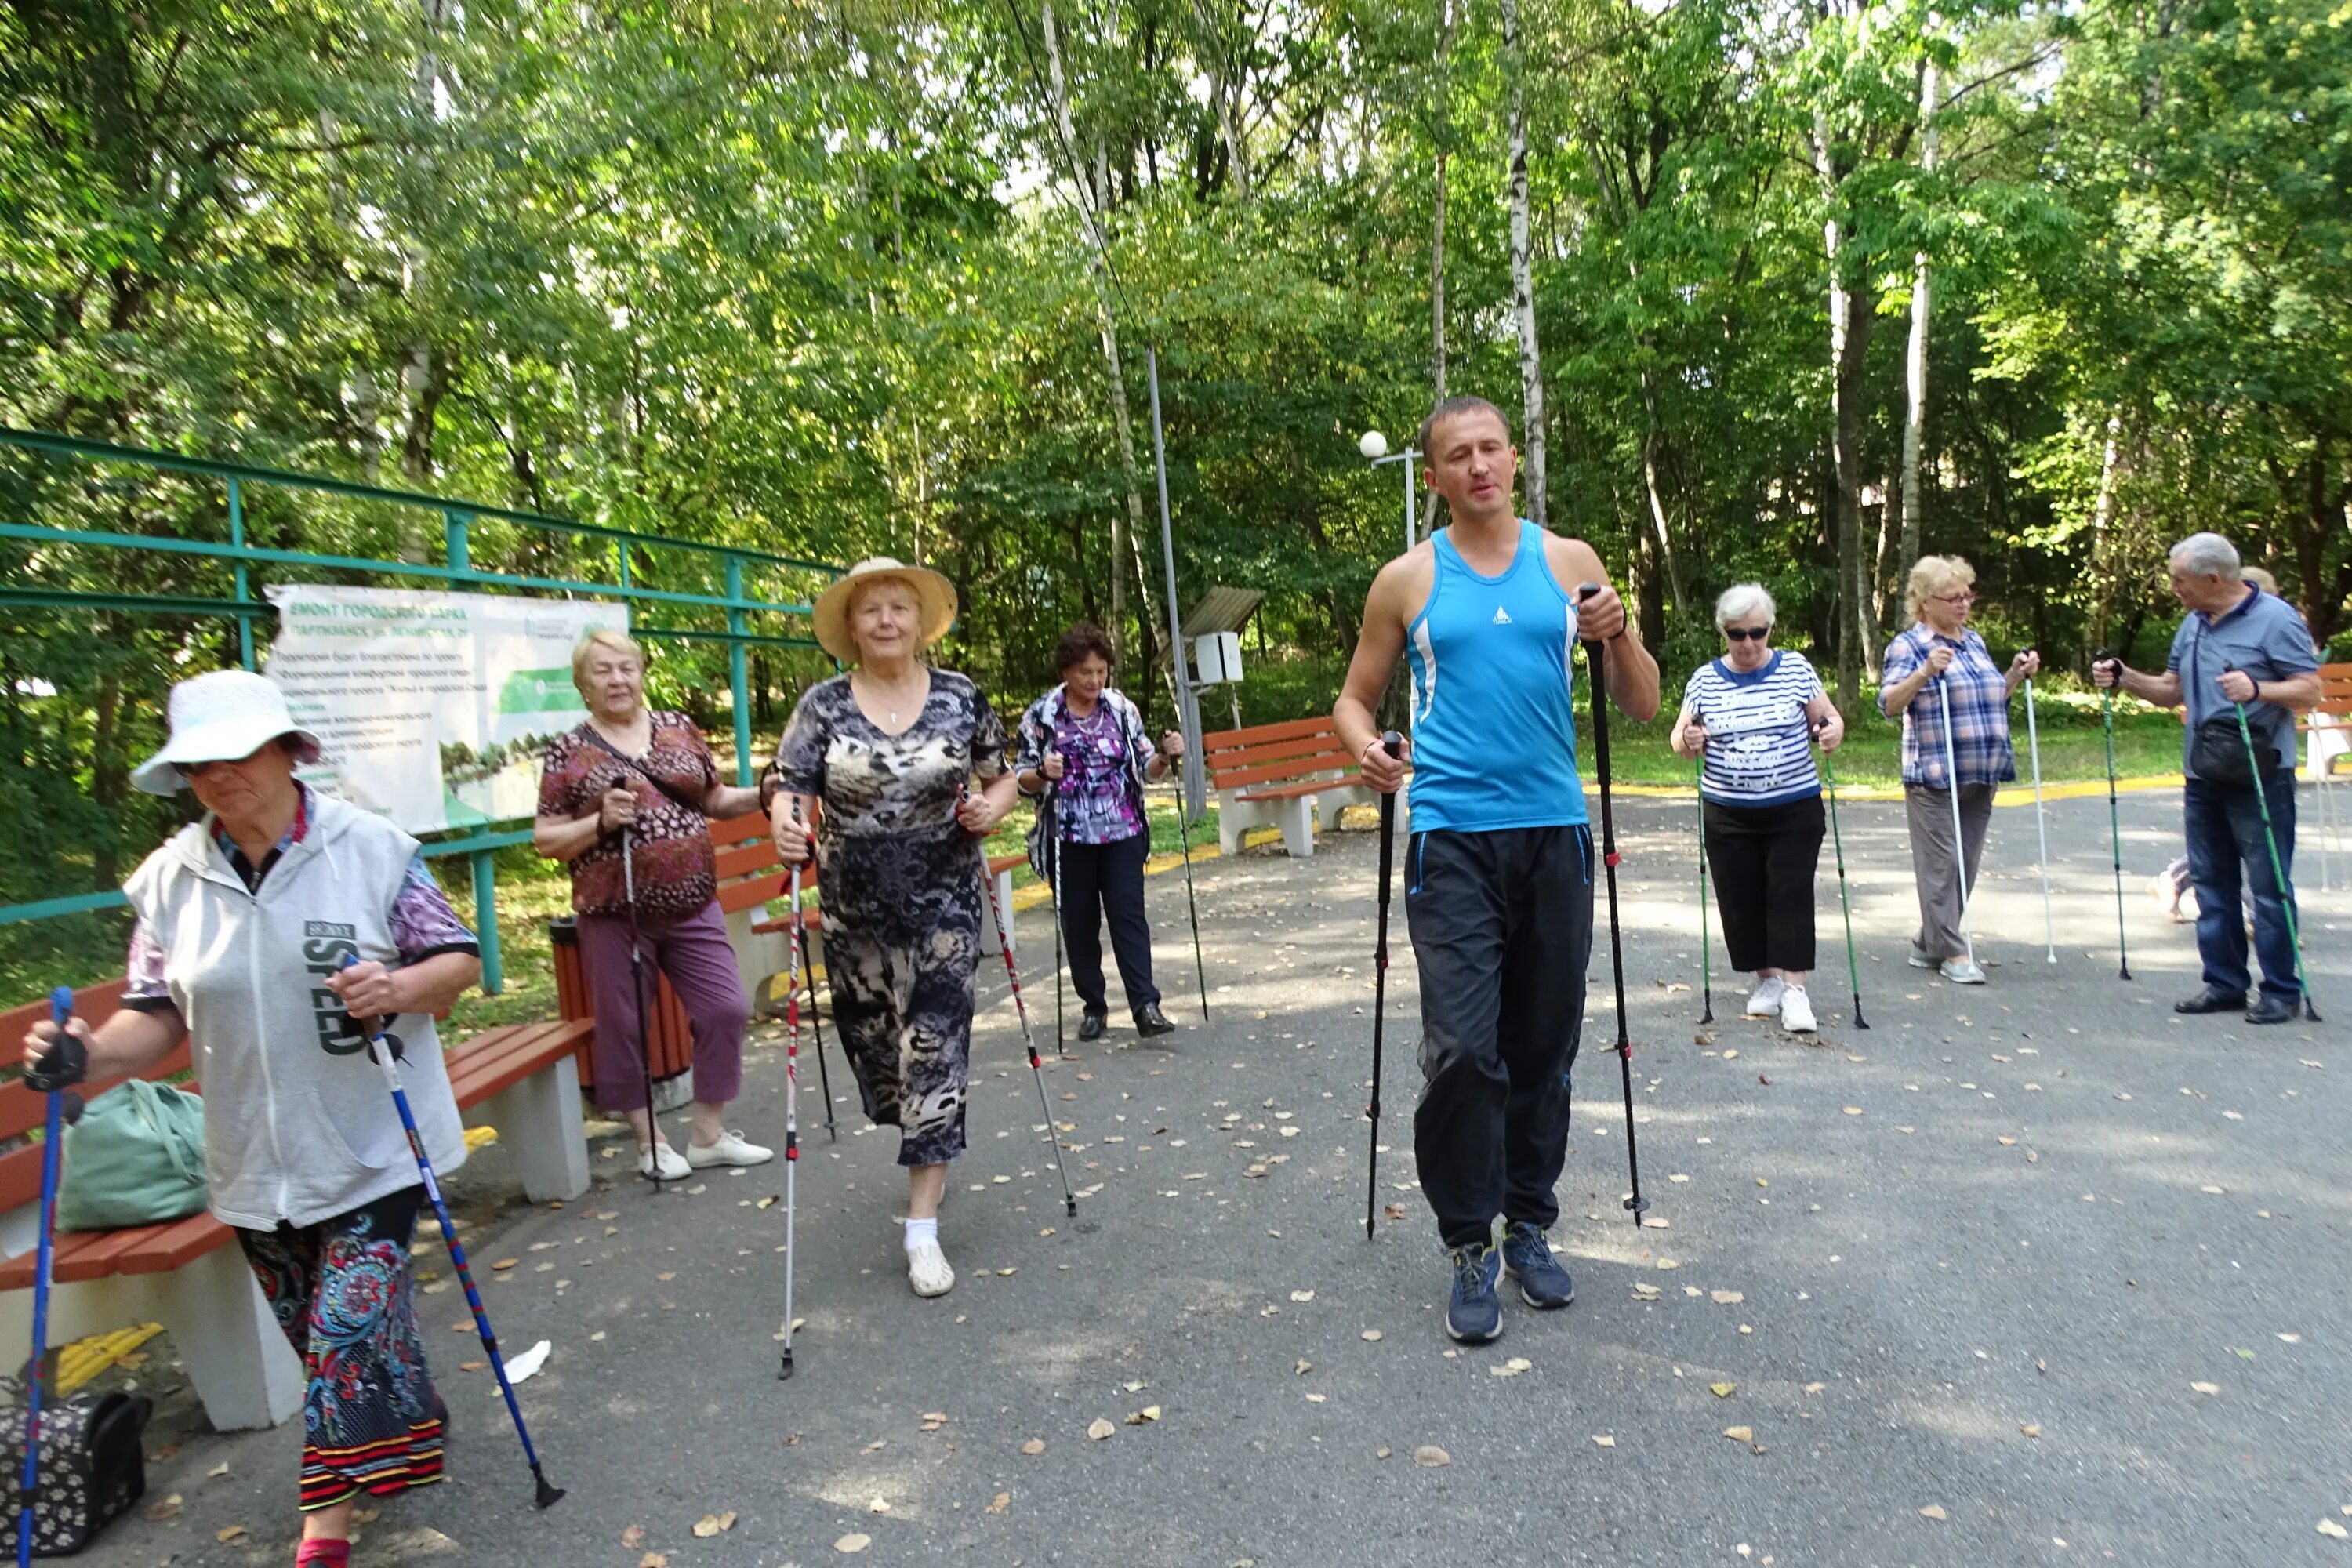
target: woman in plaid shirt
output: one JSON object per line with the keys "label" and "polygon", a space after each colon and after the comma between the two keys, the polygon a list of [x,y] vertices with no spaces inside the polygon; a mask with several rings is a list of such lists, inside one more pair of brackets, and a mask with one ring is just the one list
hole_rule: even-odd
{"label": "woman in plaid shirt", "polygon": [[[1973,889],[1996,788],[2017,776],[2010,734],[2009,700],[2017,686],[2040,669],[2038,652],[2019,651],[2005,672],[1993,662],[1982,637],[1965,625],[1973,602],[1974,570],[1962,557],[1922,557],[1910,571],[1906,601],[1916,624],[1891,641],[1884,656],[1879,703],[1885,716],[1904,718],[1901,758],[1911,847],[1922,921],[1908,960],[1915,967],[1937,969],[1954,984],[1982,984],[1986,976],[1972,958],[1961,927],[1964,889]],[[1947,768],[1944,696],[1949,699],[1951,766]],[[1957,783],[1961,842],[1955,846],[1952,791]]]}

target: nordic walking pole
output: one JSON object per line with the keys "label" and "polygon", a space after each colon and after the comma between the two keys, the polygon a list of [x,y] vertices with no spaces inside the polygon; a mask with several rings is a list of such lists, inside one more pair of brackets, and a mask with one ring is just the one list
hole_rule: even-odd
{"label": "nordic walking pole", "polygon": [[[1595,741],[1595,757],[1601,803],[1603,862],[1606,873],[1611,933],[1612,971],[1618,1034],[1615,1048],[1620,1057],[1626,1121],[1628,1158],[1632,1192],[1623,1204],[1639,1226],[1650,1203],[1642,1196],[1639,1181],[1630,1042],[1624,991],[1616,869],[1619,860],[1614,840],[1612,783],[1606,712],[1605,644],[1587,638],[1584,642],[1591,684],[1590,698]],[[1582,603],[1599,591],[1598,584],[1585,584],[1578,591],[1578,601]]]}
{"label": "nordic walking pole", "polygon": [[1968,867],[1958,795],[1958,787],[1947,673],[1937,681],[1942,712],[1944,746],[1955,836],[1956,876],[1958,889],[1961,927],[1968,961],[1974,965],[1973,936],[1969,922],[1969,894]]}
{"label": "nordic walking pole", "polygon": [[[536,1506],[544,1510],[566,1495],[548,1480],[533,1445],[460,1241],[425,1151],[396,1065],[404,1048],[398,1037],[383,1032],[383,1019],[376,1019],[373,1030],[365,1030],[370,1058],[381,1067],[416,1163],[423,1186],[436,1215],[452,1265],[463,1287],[475,1325],[509,1409],[536,1484]],[[341,967],[346,970],[358,962],[355,954],[345,952]]]}
{"label": "nordic walking pole", "polygon": [[1842,911],[1843,918],[1855,1028],[1864,1031],[1870,1027],[1863,1014],[1858,984],[1858,969],[1852,929],[1850,902],[1837,807],[1837,788],[1828,755],[1824,751],[1822,759],[1824,790],[1827,796],[1838,872]]}
{"label": "nordic walking pole", "polygon": [[2054,944],[2054,917],[2048,868],[2047,837],[2038,744],[2038,732],[2032,680],[2029,676],[2022,682],[2026,701],[2036,809],[2036,817],[2041,850],[2041,872],[2045,908],[2045,928],[2047,946],[2047,962],[2053,964],[2057,962]]}
{"label": "nordic walking pole", "polygon": [[[805,965],[808,977],[808,1006],[810,1022],[820,1074],[820,1089],[824,1103],[824,1121],[829,1142],[837,1142],[837,1130],[825,1058],[821,1011],[816,999],[814,961],[808,954],[806,926],[800,898],[801,874],[797,869],[792,878],[791,921],[791,940],[798,948],[793,960]],[[793,808],[794,824],[800,823],[797,801]],[[788,1112],[793,1098],[792,1084],[788,1081]],[[790,1049],[788,1046],[788,1079],[791,1076]]]}
{"label": "nordic walking pole", "polygon": [[1064,933],[1058,902],[1058,882],[1062,866],[1056,781],[1048,780],[1043,802],[1045,836],[1050,870],[1048,875],[1049,904],[1055,925],[1055,1017],[1057,1058],[1067,1058],[1064,991]]}
{"label": "nordic walking pole", "polygon": [[[2305,1017],[2312,1022],[2322,1021],[2312,1001],[2293,893],[2284,874],[2267,800],[2267,792],[2252,737],[2244,703],[2232,701],[2252,772],[2270,860],[2294,950],[2297,981],[2302,989]],[[2235,670],[2235,665],[2224,664],[2225,674]]]}
{"label": "nordic walking pole", "polygon": [[[1365,1227],[1368,1241],[1374,1237],[1377,1199],[1377,1164],[1382,1064],[1385,983],[1388,963],[1387,933],[1390,910],[1395,811],[1395,794],[1382,793],[1379,804],[1379,882],[1375,969],[1375,1004],[1370,1095],[1366,1114],[1370,1128]],[[1402,735],[1392,729],[1381,736],[1381,746],[1392,759],[1402,755]]]}
{"label": "nordic walking pole", "polygon": [[70,987],[60,985],[51,993],[52,1022],[57,1037],[34,1068],[23,1076],[27,1088],[46,1095],[44,1138],[31,1353],[28,1364],[26,1424],[16,1523],[16,1559],[19,1568],[28,1568],[33,1553],[43,1385],[46,1374],[47,1315],[52,1282],[56,1198],[59,1184],[63,1128],[68,1121],[79,1118],[80,1098],[65,1091],[68,1086],[82,1080],[87,1066],[87,1047],[69,1032],[75,994]]}
{"label": "nordic walking pole", "polygon": [[654,1009],[658,1006],[658,981],[653,1003],[647,1003],[642,975],[642,942],[634,883],[633,829],[624,826],[622,836],[625,895],[629,912],[632,995],[636,1008],[647,1127],[646,1160],[656,1195],[661,1192],[663,1180],[660,1152],[660,1133],[656,1110],[651,1059]]}
{"label": "nordic walking pole", "polygon": [[[797,1049],[799,1035],[800,987],[805,937],[802,896],[803,873],[801,866],[795,864],[789,876],[791,937],[788,957],[785,1154],[786,1160],[784,1300],[782,1349],[779,1381],[791,1379],[795,1369],[793,1342],[794,1318],[793,1294],[796,1254],[797,1092]],[[798,798],[791,808],[795,827],[801,826]],[[815,1016],[812,994],[812,1021]]]}
{"label": "nordic walking pole", "polygon": [[1711,951],[1708,931],[1707,903],[1708,883],[1703,785],[1704,774],[1704,749],[1694,760],[1695,787],[1697,796],[1698,858],[1703,1002],[1702,1025],[1713,1023],[1711,994]]}
{"label": "nordic walking pole", "polygon": [[[1184,700],[1183,647],[1179,614],[1167,477],[1164,432],[1160,410],[1156,344],[1147,350],[1154,451],[1170,626],[1171,686],[1176,702],[1178,732],[1183,733],[1188,710]],[[1188,819],[1189,795],[1185,784],[1188,757],[1177,768],[1177,817],[1182,851],[1188,901],[1203,1022],[1207,1020],[1209,1009],[1190,853]],[[1186,734],[1188,747],[1198,737]]]}
{"label": "nordic walking pole", "polygon": [[[2113,727],[2114,687],[2102,687],[2107,784],[2110,807],[2111,842],[2118,923],[2119,979],[2130,981],[2125,923],[2125,910],[2120,858],[2120,837]],[[2095,655],[2094,664],[2111,662],[2116,665],[2116,679],[2119,680],[2122,661],[2107,650],[2103,648]]]}
{"label": "nordic walking pole", "polygon": [[1065,1164],[1060,1135],[1054,1123],[1053,1115],[1042,1075],[1042,1062],[1033,1037],[1019,982],[1003,910],[1000,906],[992,878],[989,875],[984,840],[977,844],[982,879],[999,932],[1001,950],[1028,1057],[1045,1118],[1045,1130],[1055,1147],[1056,1170],[1064,1191],[1066,1213],[1074,1217],[1077,1211],[1076,1200],[1071,1189]]}

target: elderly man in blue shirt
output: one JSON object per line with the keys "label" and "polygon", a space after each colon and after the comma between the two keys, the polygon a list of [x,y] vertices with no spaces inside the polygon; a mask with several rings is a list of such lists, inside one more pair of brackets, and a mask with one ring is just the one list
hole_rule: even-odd
{"label": "elderly man in blue shirt", "polygon": [[[2187,705],[2184,816],[2190,876],[2198,899],[2197,939],[2203,967],[2203,988],[2174,1006],[2184,1015],[2243,1010],[2250,1024],[2280,1024],[2296,1017],[2302,999],[2290,911],[2294,803],[2294,714],[2314,709],[2322,695],[2317,657],[2306,625],[2292,606],[2245,579],[2237,550],[2221,535],[2200,531],[2174,545],[2168,555],[2171,587],[2187,610],[2162,674],[2144,674],[2113,659],[2094,664],[2094,679],[2101,688],[2118,687],[2159,707]],[[2240,914],[2242,875],[2252,870],[2256,951],[2263,971],[2260,995],[2251,1000],[2247,942]],[[2242,703],[2257,765],[2250,769],[2237,720]],[[2263,837],[2263,801],[2278,844],[2276,869]]]}

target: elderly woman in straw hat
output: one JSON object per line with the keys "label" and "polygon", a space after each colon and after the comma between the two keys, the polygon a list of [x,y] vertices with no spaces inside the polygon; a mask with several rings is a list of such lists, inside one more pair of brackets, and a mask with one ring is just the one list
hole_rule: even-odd
{"label": "elderly woman in straw hat", "polygon": [[[681,1179],[698,1168],[766,1163],[773,1152],[723,1126],[724,1109],[739,1093],[749,1004],[718,903],[716,850],[708,820],[751,816],[761,805],[755,789],[722,784],[710,752],[689,715],[645,707],[643,651],[635,641],[614,628],[597,628],[580,640],[572,658],[573,679],[591,717],[547,746],[533,845],[569,868],[580,951],[597,1019],[593,1066],[599,1105],[624,1112],[638,1138],[640,1173],[657,1181]],[[695,1099],[689,1143],[683,1160],[668,1144],[646,1100],[646,1031],[640,1017],[655,984],[631,963],[633,947],[645,952],[670,983],[689,1021]]]}
{"label": "elderly woman in straw hat", "polygon": [[[429,1379],[413,1306],[410,1240],[424,1193],[400,1119],[354,1018],[378,1020],[406,1042],[404,1076],[424,1148],[443,1176],[465,1162],[466,1149],[433,1020],[479,977],[477,946],[423,865],[416,840],[384,819],[303,785],[294,770],[320,754],[319,739],[295,723],[278,689],[261,675],[230,669],[181,681],[169,697],[170,742],[131,775],[138,788],[166,796],[189,787],[205,813],[146,858],[124,887],[135,914],[123,1006],[94,1031],[79,1017],[68,1028],[87,1047],[87,1078],[100,1082],[152,1070],[186,1032],[205,1093],[209,1207],[234,1233],[309,1377],[299,1500],[304,1521],[297,1564],[343,1568],[355,1502],[440,1479],[446,1409]],[[55,1044],[55,1026],[41,1022],[22,1042],[28,1067]]]}
{"label": "elderly woman in straw hat", "polygon": [[898,1163],[909,1169],[909,1205],[904,1237],[911,1286],[919,1296],[943,1295],[955,1279],[938,1240],[938,1212],[949,1161],[963,1150],[966,1094],[983,893],[977,844],[1011,809],[1016,787],[1006,730],[978,687],[964,675],[926,665],[919,656],[950,626],[957,609],[954,588],[938,574],[879,557],[859,563],[823,595],[814,607],[815,637],[849,671],[810,687],[799,704],[761,784],[785,864],[805,864],[814,842],[825,920],[824,939],[836,1023],[871,1120],[902,1130]]}

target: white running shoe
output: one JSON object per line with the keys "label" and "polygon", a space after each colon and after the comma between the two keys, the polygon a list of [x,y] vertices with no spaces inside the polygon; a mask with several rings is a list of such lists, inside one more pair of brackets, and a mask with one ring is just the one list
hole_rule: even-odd
{"label": "white running shoe", "polygon": [[[653,1152],[640,1152],[639,1169],[641,1175],[663,1181],[684,1180],[691,1174],[691,1166],[665,1142],[658,1145]],[[656,1168],[656,1158],[659,1163],[658,1174]]]}
{"label": "white running shoe", "polygon": [[773,1150],[747,1142],[738,1131],[725,1131],[716,1142],[707,1147],[690,1142],[685,1158],[691,1167],[700,1169],[717,1166],[749,1167],[769,1163],[773,1157]]}
{"label": "white running shoe", "polygon": [[918,1297],[933,1298],[948,1293],[955,1282],[955,1273],[948,1262],[939,1243],[935,1239],[919,1242],[907,1249],[909,1283]]}
{"label": "white running shoe", "polygon": [[1790,986],[1784,989],[1780,1008],[1781,1026],[1790,1033],[1810,1034],[1816,1032],[1817,1025],[1806,989],[1801,986]]}
{"label": "white running shoe", "polygon": [[1931,970],[1939,968],[1942,961],[1925,952],[1915,946],[1907,950],[1906,960],[1911,967]]}
{"label": "white running shoe", "polygon": [[1970,959],[1963,958],[1946,959],[1939,966],[1939,972],[1943,978],[1955,984],[1979,985],[1986,984],[1986,976],[1981,967]]}
{"label": "white running shoe", "polygon": [[1783,979],[1778,975],[1762,980],[1748,999],[1744,1010],[1745,1015],[1750,1016],[1772,1016],[1780,1011],[1784,994],[1787,988]]}

